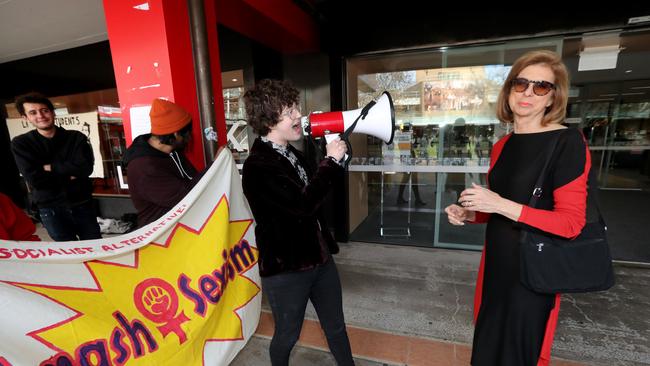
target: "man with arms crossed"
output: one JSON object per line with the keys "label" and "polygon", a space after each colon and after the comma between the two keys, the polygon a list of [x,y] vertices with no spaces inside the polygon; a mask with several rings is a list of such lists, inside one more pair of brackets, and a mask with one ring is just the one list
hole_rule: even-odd
{"label": "man with arms crossed", "polygon": [[89,177],[93,170],[94,160],[92,149],[85,135],[78,131],[68,130],[55,125],[55,114],[52,102],[43,95],[36,93],[30,93],[16,98],[16,108],[24,120],[32,124],[36,129],[14,138],[12,142],[12,149],[18,168],[31,190],[33,203],[37,206],[43,224],[51,238],[56,241],[66,241],[96,239],[101,238],[100,228],[97,222],[92,200],[92,184]]}

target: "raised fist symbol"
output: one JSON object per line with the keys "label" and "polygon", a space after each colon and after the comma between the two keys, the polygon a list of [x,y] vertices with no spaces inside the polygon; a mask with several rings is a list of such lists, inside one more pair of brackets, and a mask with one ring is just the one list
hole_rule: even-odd
{"label": "raised fist symbol", "polygon": [[169,295],[161,288],[157,286],[147,288],[143,294],[143,299],[145,304],[153,314],[159,315],[164,314],[169,310],[169,306],[170,300]]}
{"label": "raised fist symbol", "polygon": [[181,326],[181,324],[190,320],[182,311],[177,316],[176,314],[179,304],[178,297],[173,286],[164,280],[159,278],[150,278],[141,282],[135,287],[133,295],[134,304],[140,313],[153,322],[163,324],[157,327],[160,331],[163,337],[172,332],[178,336],[180,344],[184,343],[188,338]]}

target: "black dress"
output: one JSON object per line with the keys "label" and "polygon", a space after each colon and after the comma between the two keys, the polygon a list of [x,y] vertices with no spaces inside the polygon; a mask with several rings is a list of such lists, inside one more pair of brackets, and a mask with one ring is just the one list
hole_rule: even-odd
{"label": "black dress", "polygon": [[[491,214],[487,225],[481,302],[475,328],[472,355],[472,365],[486,365],[497,366],[514,365],[518,366],[537,365],[550,312],[554,308],[555,296],[535,293],[522,286],[519,280],[519,238],[522,225],[498,214]],[[552,140],[560,134],[557,146],[549,167],[549,174],[543,187],[544,192],[552,192],[582,175],[585,169],[585,144],[580,132],[571,128],[528,134],[510,134],[489,174],[489,188],[504,198],[526,205],[529,201],[532,190],[547,156]],[[548,210],[553,210],[553,194],[545,194],[536,207]]]}

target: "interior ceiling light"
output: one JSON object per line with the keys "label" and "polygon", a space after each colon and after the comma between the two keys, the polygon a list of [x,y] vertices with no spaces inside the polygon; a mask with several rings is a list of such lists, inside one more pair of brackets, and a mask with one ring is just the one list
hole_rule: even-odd
{"label": "interior ceiling light", "polygon": [[636,24],[641,23],[650,22],[650,15],[646,15],[646,16],[633,17],[628,19],[628,24]]}

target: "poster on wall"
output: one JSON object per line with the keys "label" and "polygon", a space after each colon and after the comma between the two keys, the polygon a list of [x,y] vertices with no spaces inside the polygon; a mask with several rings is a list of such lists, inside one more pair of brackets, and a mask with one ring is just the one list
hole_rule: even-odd
{"label": "poster on wall", "polygon": [[[100,148],[100,141],[98,127],[98,116],[97,112],[87,112],[89,113],[69,114],[55,117],[55,124],[69,130],[74,130],[82,132],[87,138],[92,147],[94,158],[94,167],[90,178],[104,178],[103,159]],[[22,134],[26,133],[34,129],[33,125],[29,122],[21,118],[8,118],[7,123],[10,139]]]}

